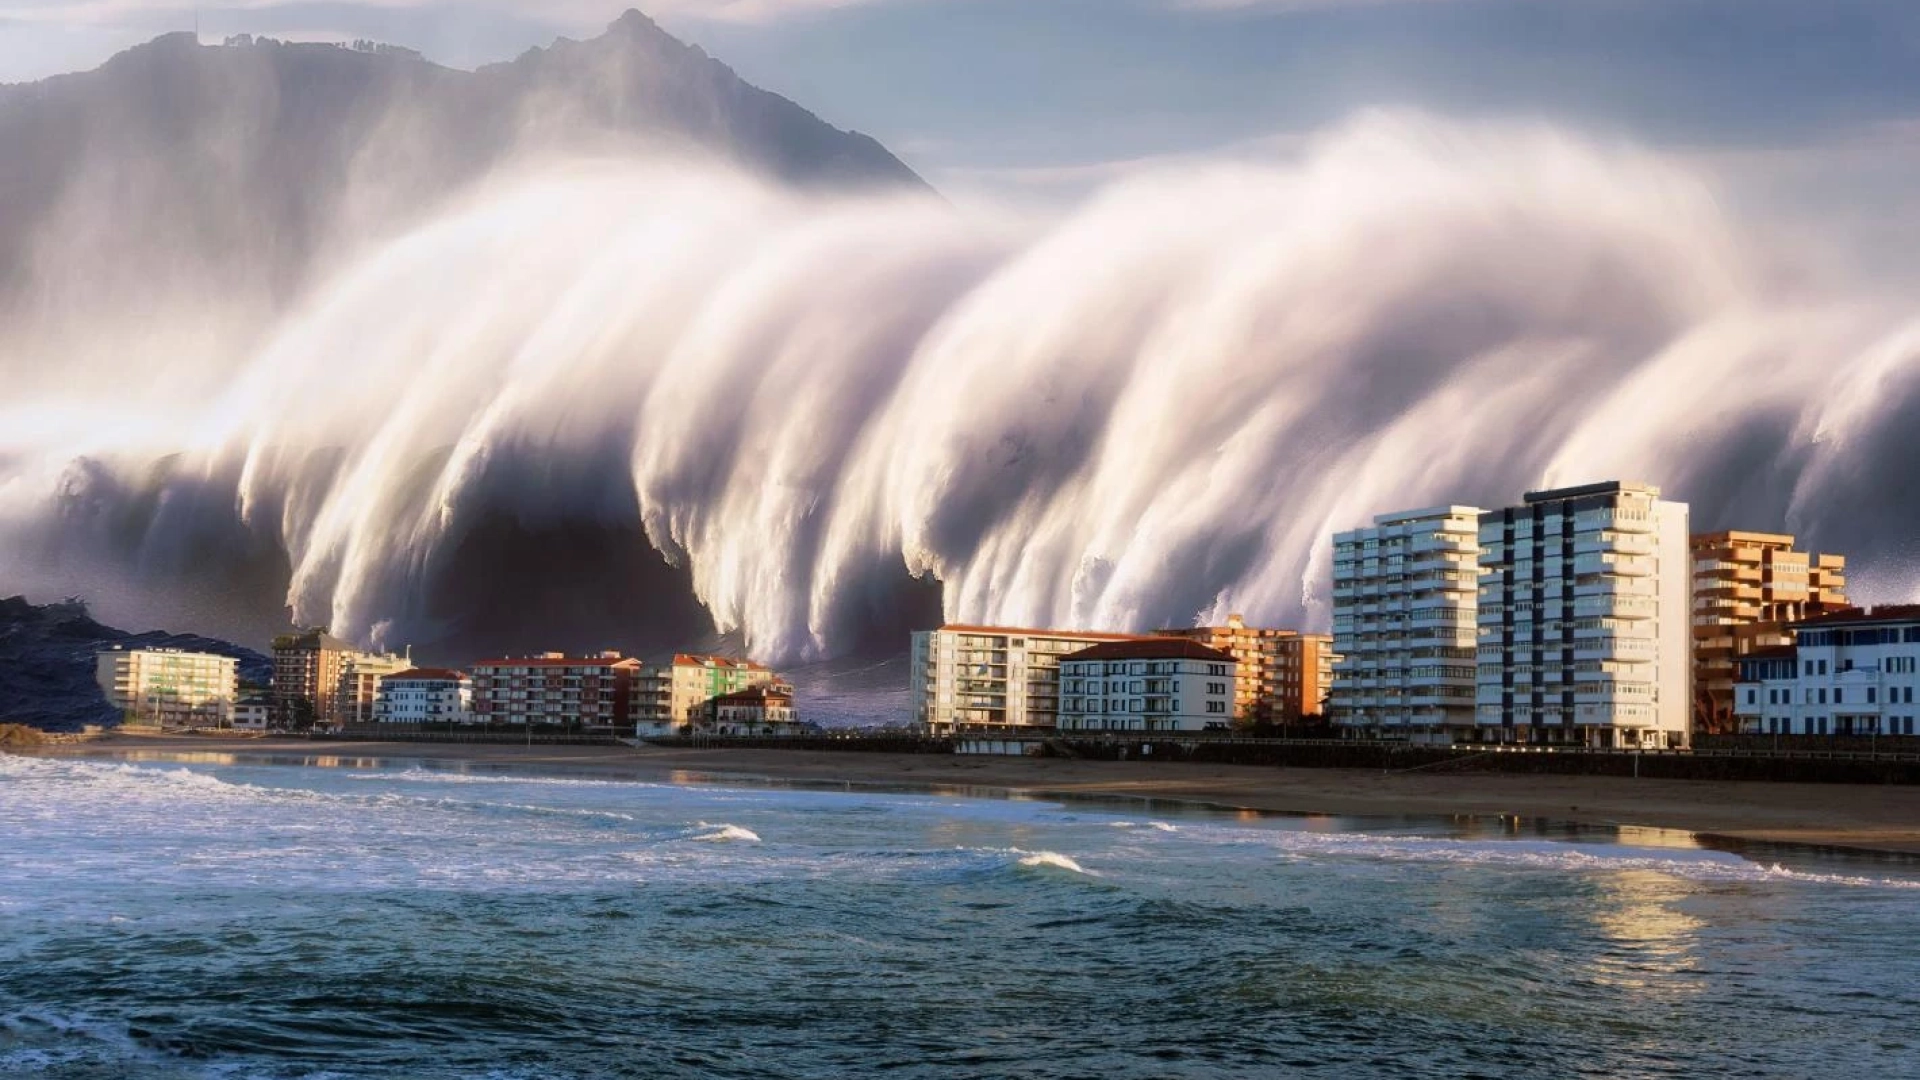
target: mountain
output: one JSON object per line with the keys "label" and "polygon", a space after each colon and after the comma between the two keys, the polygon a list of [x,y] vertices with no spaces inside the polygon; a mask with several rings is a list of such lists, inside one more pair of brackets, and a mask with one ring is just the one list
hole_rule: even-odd
{"label": "mountain", "polygon": [[108,704],[95,682],[95,656],[99,651],[116,645],[128,648],[169,648],[228,656],[238,659],[241,680],[264,686],[271,674],[271,658],[232,643],[195,635],[155,631],[132,633],[95,622],[81,601],[35,605],[17,596],[0,600],[0,723],[13,722],[53,731],[76,731],[86,724],[118,724],[120,713]]}
{"label": "mountain", "polygon": [[[0,343],[0,376],[75,361],[76,340],[100,351],[140,347],[163,321],[196,348],[233,347],[314,280],[325,256],[392,233],[479,180],[521,162],[576,155],[699,153],[805,188],[925,187],[915,174],[871,137],[834,128],[793,102],[748,84],[723,64],[629,10],[596,39],[559,42],[471,72],[442,67],[409,50],[370,45],[292,44],[243,36],[204,46],[190,33],[167,34],[119,54],[95,70],[0,88]],[[108,316],[139,329],[114,340],[98,331]]]}

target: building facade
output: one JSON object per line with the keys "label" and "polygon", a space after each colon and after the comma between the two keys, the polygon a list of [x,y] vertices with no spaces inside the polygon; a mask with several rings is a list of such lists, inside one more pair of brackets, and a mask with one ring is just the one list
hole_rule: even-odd
{"label": "building facade", "polygon": [[238,661],[231,657],[169,649],[113,649],[96,654],[96,680],[110,704],[135,721],[171,728],[197,727],[230,728],[234,722],[234,710],[239,697]]}
{"label": "building facade", "polygon": [[331,635],[323,627],[276,636],[273,642],[273,662],[272,692],[277,721],[283,725],[300,726],[329,720],[338,714],[340,681],[347,658],[359,652],[354,646]]}
{"label": "building facade", "polygon": [[1920,687],[1920,604],[1848,610],[1818,615],[1791,626],[1794,645],[1759,650],[1737,661],[1740,673],[1734,694],[1741,733],[1764,735],[1916,735],[1920,707],[1915,690]]}
{"label": "building facade", "polygon": [[440,668],[412,668],[384,676],[379,682],[372,717],[376,723],[467,724],[476,720],[472,708],[472,681],[463,671]]}
{"label": "building facade", "polygon": [[265,732],[272,724],[275,713],[273,701],[269,695],[243,695],[235,707],[233,717],[233,727],[238,730]]}
{"label": "building facade", "polygon": [[749,660],[714,655],[676,654],[668,662],[646,666],[636,678],[630,721],[639,735],[664,736],[688,732],[695,724],[713,721],[715,701],[728,694],[779,684],[778,675],[768,667]]}
{"label": "building facade", "polygon": [[1692,710],[1692,576],[1686,504],[1662,500],[1657,486],[1611,482],[1528,493],[1520,506],[1485,512],[1479,522],[1481,585],[1478,603],[1477,724],[1481,741],[1651,748],[1687,746]]}
{"label": "building facade", "polygon": [[1305,717],[1323,717],[1333,674],[1332,636],[1247,626],[1242,616],[1234,614],[1221,626],[1161,630],[1158,636],[1184,638],[1230,655],[1236,664],[1234,719],[1246,723],[1278,722],[1298,723]]}
{"label": "building facade", "polygon": [[343,658],[333,712],[327,719],[333,724],[364,724],[374,722],[379,688],[384,678],[412,667],[410,658],[406,656],[360,652],[356,651]]}
{"label": "building facade", "polygon": [[793,736],[812,730],[797,720],[794,711],[792,689],[780,684],[765,684],[723,694],[711,700],[711,719],[695,722],[699,729],[721,735],[769,736]]}
{"label": "building facade", "polygon": [[971,728],[1054,728],[1058,725],[1060,694],[1058,663],[1062,656],[1096,644],[1140,639],[1140,635],[961,625],[957,624],[912,634],[910,695],[914,704],[916,725],[932,733],[950,733]]}
{"label": "building facade", "polygon": [[1066,731],[1117,731],[1138,732],[1227,730],[1235,709],[1237,662],[1232,655],[1186,638],[1165,637],[1101,643],[1059,657],[1060,703],[1058,727]]}
{"label": "building facade", "polygon": [[580,727],[590,731],[610,732],[625,726],[630,715],[633,684],[642,664],[637,660],[622,657],[616,652],[605,652],[594,658],[571,658],[557,652],[530,657],[487,660],[472,667],[472,709],[476,723],[519,727],[532,725]]}
{"label": "building facade", "polygon": [[1791,623],[1848,606],[1845,590],[1845,560],[1841,556],[1797,551],[1792,535],[1729,531],[1693,535],[1691,539],[1694,583],[1693,609],[1695,730],[1701,733],[1718,734],[1736,731],[1735,687],[1741,657],[1794,644]]}
{"label": "building facade", "polygon": [[1480,509],[1466,506],[1443,506],[1377,515],[1372,525],[1334,536],[1332,670],[1328,709],[1332,721],[1357,733],[1423,742],[1449,742],[1470,739],[1475,731],[1475,668],[1480,546]]}

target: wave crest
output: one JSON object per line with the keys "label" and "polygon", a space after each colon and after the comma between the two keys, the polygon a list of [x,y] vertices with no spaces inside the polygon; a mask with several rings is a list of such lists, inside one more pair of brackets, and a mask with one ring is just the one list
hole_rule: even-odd
{"label": "wave crest", "polygon": [[[738,633],[754,655],[787,661],[844,653],[912,575],[938,578],[949,619],[1133,628],[1244,612],[1264,622],[1324,621],[1325,537],[1382,509],[1451,500],[1501,504],[1528,486],[1623,475],[1651,479],[1696,505],[1696,523],[1793,528],[1855,556],[1860,591],[1899,591],[1920,508],[1878,496],[1912,454],[1920,328],[1909,301],[1877,302],[1863,285],[1781,274],[1790,253],[1732,216],[1704,181],[1652,153],[1582,141],[1547,127],[1469,125],[1385,112],[1328,132],[1293,162],[1175,167],[1118,183],[1059,220],[961,212],[933,198],[800,196],[709,166],[657,162],[555,165],[509,178],[339,269],[251,355],[205,361],[228,389],[130,425],[114,400],[36,400],[1,408],[0,536],[85,538],[149,580],[239,536],[264,538],[288,560],[294,616],[373,642],[429,641],[452,631],[444,581],[480,522],[500,513],[529,528],[578,522],[630,530],[684,572],[717,631]],[[0,576],[34,579],[45,567],[13,565]]]}
{"label": "wave crest", "polygon": [[741,826],[724,823],[716,825],[700,822],[699,828],[710,830],[690,838],[696,841],[707,842],[731,842],[736,841],[756,843],[761,842],[761,837],[751,830]]}

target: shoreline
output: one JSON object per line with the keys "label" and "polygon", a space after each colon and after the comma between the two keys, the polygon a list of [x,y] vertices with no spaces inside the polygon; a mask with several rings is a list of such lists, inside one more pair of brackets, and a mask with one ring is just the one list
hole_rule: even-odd
{"label": "shoreline", "polygon": [[1167,801],[1201,808],[1304,816],[1494,818],[1589,827],[1666,829],[1690,833],[1706,846],[1785,845],[1920,857],[1920,788],[1908,787],[1482,773],[1410,773],[1139,761],[1109,762],[1043,758],[892,754],[801,750],[312,741],[307,739],[112,735],[87,741],[9,748],[26,756],[191,762],[194,755],[266,759],[296,757],[341,767],[372,767],[382,762],[416,760],[502,770],[536,770],[576,777],[654,782],[839,784],[1037,798]]}

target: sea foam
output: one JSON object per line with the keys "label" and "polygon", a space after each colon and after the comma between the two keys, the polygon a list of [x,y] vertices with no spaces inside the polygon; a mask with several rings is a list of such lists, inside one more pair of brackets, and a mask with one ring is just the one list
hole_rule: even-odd
{"label": "sea foam", "polygon": [[755,832],[737,825],[724,823],[716,825],[700,822],[700,828],[712,830],[690,838],[697,841],[711,842],[744,841],[758,843],[762,839]]}

